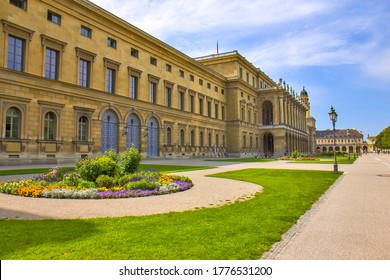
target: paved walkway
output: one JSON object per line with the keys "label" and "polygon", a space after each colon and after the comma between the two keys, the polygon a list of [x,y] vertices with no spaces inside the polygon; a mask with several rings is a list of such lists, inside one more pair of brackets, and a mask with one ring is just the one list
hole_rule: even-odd
{"label": "paved walkway", "polygon": [[369,154],[359,158],[339,180],[333,187],[329,189],[315,206],[301,218],[299,222],[284,236],[284,240],[263,256],[264,259],[297,260],[379,260],[390,260],[390,155]]}

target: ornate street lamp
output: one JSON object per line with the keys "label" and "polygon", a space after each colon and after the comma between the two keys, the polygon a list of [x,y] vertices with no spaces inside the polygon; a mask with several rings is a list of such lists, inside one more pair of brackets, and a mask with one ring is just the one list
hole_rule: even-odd
{"label": "ornate street lamp", "polygon": [[348,163],[350,163],[350,147],[349,149],[350,143],[350,136],[349,129],[347,129],[347,133],[348,143]]}
{"label": "ornate street lamp", "polygon": [[338,169],[336,153],[336,146],[335,129],[335,124],[337,121],[337,116],[338,116],[336,112],[333,107],[334,106],[331,106],[329,114],[330,120],[332,121],[333,127],[333,131],[334,149],[334,173],[338,173]]}

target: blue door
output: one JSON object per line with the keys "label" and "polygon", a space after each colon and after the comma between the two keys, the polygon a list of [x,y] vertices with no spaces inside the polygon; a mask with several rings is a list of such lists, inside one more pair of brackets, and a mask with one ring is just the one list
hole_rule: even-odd
{"label": "blue door", "polygon": [[130,148],[133,143],[135,147],[135,148],[139,150],[140,150],[140,123],[139,118],[134,114],[132,114],[128,117],[127,122],[127,131],[126,146],[128,150]]}
{"label": "blue door", "polygon": [[115,112],[111,110],[106,110],[103,115],[102,125],[101,138],[102,136],[101,143],[101,151],[103,154],[106,150],[113,149],[118,152],[118,120],[117,116]]}
{"label": "blue door", "polygon": [[158,124],[156,119],[152,117],[153,118],[150,118],[147,124],[147,130],[148,128],[147,137],[148,137],[147,142],[147,155],[150,157],[154,157],[158,156]]}

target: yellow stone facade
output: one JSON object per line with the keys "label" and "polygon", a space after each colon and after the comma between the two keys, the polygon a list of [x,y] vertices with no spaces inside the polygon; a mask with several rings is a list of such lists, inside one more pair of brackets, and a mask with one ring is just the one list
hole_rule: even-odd
{"label": "yellow stone facade", "polygon": [[147,157],[250,157],[264,155],[280,156],[295,150],[310,153],[314,152],[315,119],[310,115],[310,105],[306,91],[302,90],[299,96],[282,80],[276,83],[236,51],[193,59],[88,1],[82,0],[59,1],[51,0],[39,0],[17,1],[11,0],[1,2],[0,16],[2,32],[0,39],[0,91],[0,164],[41,163],[58,163],[77,160],[85,156],[93,157],[111,148],[121,152],[134,143]]}
{"label": "yellow stone facade", "polygon": [[355,154],[359,154],[364,151],[369,151],[369,146],[364,141],[362,132],[356,129],[353,128],[349,129],[335,129],[335,144],[334,141],[333,130],[318,130],[316,133],[316,152],[318,153],[333,152],[335,146],[336,151]]}

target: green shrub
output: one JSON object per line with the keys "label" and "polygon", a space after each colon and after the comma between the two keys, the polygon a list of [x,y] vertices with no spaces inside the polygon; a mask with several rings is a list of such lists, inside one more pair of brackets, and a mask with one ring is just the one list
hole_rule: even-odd
{"label": "green shrub", "polygon": [[293,151],[291,155],[291,158],[297,159],[298,158],[303,158],[307,157],[307,154],[301,153],[297,151]]}
{"label": "green shrub", "polygon": [[97,177],[100,175],[107,175],[113,177],[117,176],[117,175],[119,172],[119,167],[117,163],[111,158],[107,156],[101,156],[97,158],[96,157],[95,164],[97,164],[98,165],[99,173]]}
{"label": "green shrub", "polygon": [[119,186],[123,186],[127,184],[131,179],[137,176],[136,172],[131,174],[127,174],[123,176],[120,177],[117,181]]}
{"label": "green shrub", "polygon": [[107,175],[101,175],[96,179],[96,183],[97,187],[103,187],[110,188],[114,186],[115,184],[115,179]]}
{"label": "green shrub", "polygon": [[80,176],[83,180],[90,181],[95,181],[99,174],[98,166],[95,164],[94,163],[95,160],[93,159],[89,159],[85,158],[76,163],[75,171],[80,174]]}
{"label": "green shrub", "polygon": [[134,145],[130,145],[132,146],[126,151],[122,153],[121,152],[119,165],[120,169],[120,174],[123,175],[133,173],[137,171],[139,164],[143,157],[142,153],[141,153],[136,149]]}
{"label": "green shrub", "polygon": [[80,173],[81,178],[88,181],[95,182],[97,178],[101,175],[106,175],[114,177],[118,174],[119,168],[118,164],[109,156],[100,156],[94,159],[84,159],[76,163],[76,172]]}
{"label": "green shrub", "polygon": [[156,182],[149,182],[144,179],[141,179],[143,180],[132,182],[128,182],[125,186],[124,188],[128,190],[133,190],[137,189],[146,190],[153,190],[157,188]]}
{"label": "green shrub", "polygon": [[76,187],[74,186],[78,186],[80,175],[76,172],[69,172],[64,175],[63,180],[66,184],[66,185]]}
{"label": "green shrub", "polygon": [[95,183],[93,182],[81,179],[79,181],[79,185],[78,185],[79,187],[87,189],[94,188],[96,187]]}
{"label": "green shrub", "polygon": [[110,158],[115,162],[118,162],[119,156],[117,152],[115,151],[117,150],[112,149],[108,149],[110,150],[106,150],[104,153],[104,156],[106,156]]}

